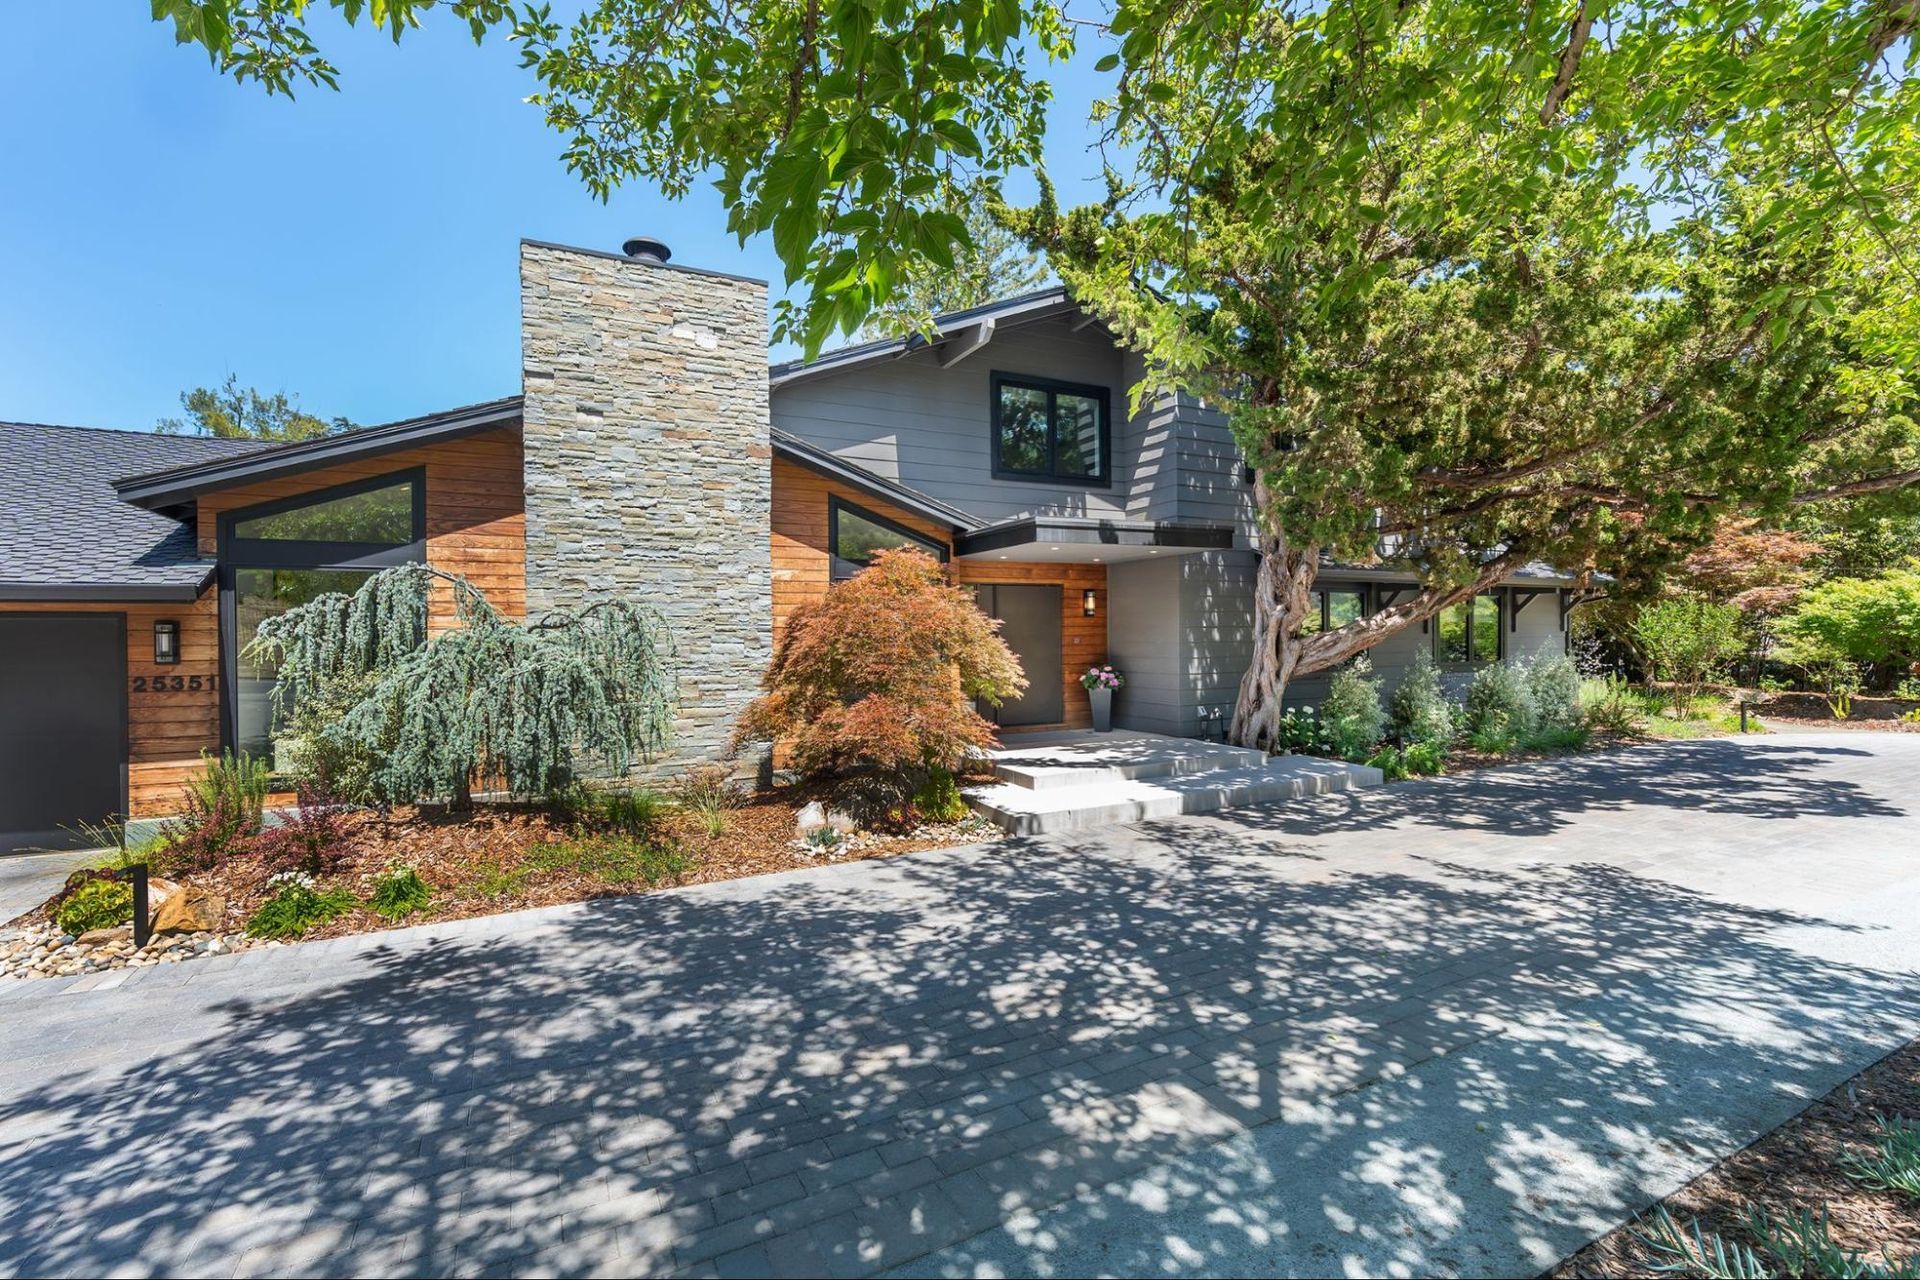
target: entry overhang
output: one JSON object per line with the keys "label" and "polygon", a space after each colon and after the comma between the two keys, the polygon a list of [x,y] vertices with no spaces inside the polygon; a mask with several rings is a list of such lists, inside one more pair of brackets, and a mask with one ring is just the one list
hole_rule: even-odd
{"label": "entry overhang", "polygon": [[958,559],[1071,562],[1111,562],[1230,549],[1235,545],[1232,526],[1194,523],[1114,520],[1083,517],[1028,516],[1002,522],[958,536],[954,551]]}

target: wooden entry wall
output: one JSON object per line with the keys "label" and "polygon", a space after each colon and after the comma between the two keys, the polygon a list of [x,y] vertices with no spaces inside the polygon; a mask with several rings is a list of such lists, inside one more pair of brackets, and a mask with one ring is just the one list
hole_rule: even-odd
{"label": "wooden entry wall", "polygon": [[[962,560],[955,562],[956,579],[966,585],[997,584],[1056,584],[1062,587],[1062,702],[1066,718],[1057,726],[1028,726],[1012,732],[1091,727],[1091,710],[1085,690],[1079,686],[1079,677],[1087,668],[1107,661],[1107,578],[1105,565],[1027,562]],[[1090,618],[1083,611],[1083,593],[1090,588],[1096,592],[1096,613]]]}

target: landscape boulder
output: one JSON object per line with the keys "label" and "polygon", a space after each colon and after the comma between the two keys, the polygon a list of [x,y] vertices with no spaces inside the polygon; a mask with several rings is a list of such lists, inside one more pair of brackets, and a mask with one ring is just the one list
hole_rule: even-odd
{"label": "landscape boulder", "polygon": [[222,928],[226,905],[225,899],[220,895],[185,885],[163,899],[153,916],[152,932],[156,934],[211,932]]}

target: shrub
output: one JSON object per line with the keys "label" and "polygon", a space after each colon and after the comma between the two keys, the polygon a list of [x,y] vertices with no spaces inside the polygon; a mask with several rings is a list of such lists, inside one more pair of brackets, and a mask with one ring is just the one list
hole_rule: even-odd
{"label": "shrub", "polygon": [[170,871],[189,873],[210,871],[224,864],[231,858],[251,853],[247,816],[236,809],[234,797],[220,792],[206,797],[195,787],[184,792],[185,811],[162,828],[163,847],[157,852],[157,864]]}
{"label": "shrub", "polygon": [[933,822],[955,822],[963,820],[971,811],[951,771],[940,768],[932,770],[926,782],[913,796],[912,805],[925,820]]}
{"label": "shrub", "polygon": [[1786,645],[1782,658],[1802,667],[1824,659],[1839,658],[1854,663],[1901,670],[1920,657],[1920,563],[1866,578],[1838,578],[1808,589],[1776,626]]}
{"label": "shrub", "polygon": [[102,877],[87,880],[63,898],[55,910],[55,922],[64,933],[76,936],[94,929],[109,928],[129,923],[132,919],[134,906],[132,885]]}
{"label": "shrub", "polygon": [[754,741],[785,740],[793,768],[808,779],[826,783],[839,805],[864,818],[910,798],[915,782],[937,767],[957,773],[970,753],[993,745],[994,729],[977,711],[975,701],[996,705],[1027,687],[1018,662],[968,589],[947,582],[938,563],[923,553],[897,548],[880,552],[866,570],[830,588],[823,600],[797,607],[778,639],[759,697],[745,710],[734,735],[735,746]]}
{"label": "shrub", "polygon": [[296,938],[352,909],[356,904],[355,896],[343,889],[320,890],[311,875],[290,871],[276,874],[267,881],[270,895],[247,920],[246,931],[251,936],[267,938]]}
{"label": "shrub", "polygon": [[339,817],[339,807],[324,795],[303,789],[293,812],[282,815],[281,823],[262,832],[252,840],[251,847],[269,871],[292,871],[314,876],[332,874],[344,864],[352,848]]}
{"label": "shrub", "polygon": [[1584,724],[1568,725],[1538,725],[1522,744],[1532,750],[1554,753],[1563,753],[1583,750],[1590,744],[1591,732]]}
{"label": "shrub", "polygon": [[1394,735],[1401,744],[1450,743],[1458,733],[1458,715],[1456,706],[1446,694],[1441,684],[1437,667],[1429,653],[1422,648],[1390,699],[1390,721]]}
{"label": "shrub", "polygon": [[1525,665],[1524,675],[1533,711],[1534,732],[1569,731],[1581,728],[1583,721],[1581,702],[1581,677],[1571,656],[1557,653],[1541,653]]}
{"label": "shrub", "polygon": [[1385,781],[1396,781],[1406,778],[1409,773],[1402,753],[1397,747],[1387,746],[1382,748],[1363,762],[1368,765],[1380,769]]}
{"label": "shrub", "polygon": [[1341,758],[1356,760],[1365,759],[1383,735],[1387,715],[1380,698],[1380,681],[1373,675],[1370,657],[1363,654],[1335,671],[1320,709],[1320,719],[1328,747]]}
{"label": "shrub", "polygon": [[369,905],[376,914],[389,921],[396,921],[427,907],[431,900],[431,890],[412,867],[388,867],[376,878]]}
{"label": "shrub", "polygon": [[1685,598],[1659,601],[1640,609],[1631,627],[1653,677],[1672,684],[1676,709],[1683,717],[1689,714],[1700,687],[1723,674],[1728,663],[1743,650],[1738,608]]}
{"label": "shrub", "polygon": [[202,751],[200,773],[187,782],[188,792],[208,813],[218,809],[236,822],[235,835],[250,835],[260,831],[263,823],[265,799],[270,789],[270,769],[266,761],[225,751],[217,758]]}
{"label": "shrub", "polygon": [[1874,1119],[1874,1147],[1870,1154],[1846,1151],[1839,1156],[1840,1169],[1848,1177],[1871,1189],[1893,1192],[1913,1202],[1920,1202],[1920,1126],[1905,1118],[1876,1112]]}
{"label": "shrub", "polygon": [[1274,745],[1277,751],[1319,755],[1328,749],[1326,736],[1321,722],[1308,708],[1287,708],[1280,721]]}
{"label": "shrub", "polygon": [[682,806],[699,817],[708,835],[716,838],[725,832],[727,822],[727,811],[741,803],[741,793],[730,769],[719,764],[701,764],[689,769],[676,783],[677,798]]}
{"label": "shrub", "polygon": [[1417,776],[1434,776],[1444,773],[1447,756],[1446,746],[1438,742],[1417,742],[1406,745],[1402,753],[1402,761],[1407,773]]}
{"label": "shrub", "polygon": [[1642,728],[1640,703],[1627,680],[1622,676],[1610,675],[1602,678],[1590,678],[1582,682],[1580,693],[1583,716],[1588,727],[1596,731],[1624,734],[1636,733]]}
{"label": "shrub", "polygon": [[1509,751],[1532,731],[1535,720],[1535,710],[1525,670],[1520,665],[1502,661],[1481,666],[1474,674],[1465,703],[1466,728],[1477,750],[1493,753]]}
{"label": "shrub", "polygon": [[594,807],[598,819],[612,829],[637,839],[648,838],[656,832],[670,805],[669,797],[660,791],[645,786],[603,792],[596,795]]}

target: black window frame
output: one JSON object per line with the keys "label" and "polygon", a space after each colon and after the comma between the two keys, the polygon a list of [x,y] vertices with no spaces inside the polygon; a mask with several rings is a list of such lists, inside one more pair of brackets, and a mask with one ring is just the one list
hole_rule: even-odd
{"label": "black window frame", "polygon": [[[869,566],[842,556],[839,551],[838,519],[841,512],[845,511],[937,552],[940,564],[948,564],[951,558],[951,548],[935,539],[902,523],[830,493],[828,500],[828,531],[829,583],[847,581]],[[852,572],[842,573],[838,567],[843,563],[858,565]]]}
{"label": "black window frame", "polygon": [[[1111,488],[1112,458],[1111,438],[1112,430],[1111,393],[1109,388],[1095,384],[1084,384],[1003,371],[993,371],[990,381],[990,467],[993,478],[1018,482],[1063,485],[1093,489]],[[1047,395],[1047,452],[1050,470],[1043,472],[1017,470],[1002,466],[1002,389],[1008,386],[1043,392]],[[1057,453],[1055,400],[1061,393],[1094,399],[1099,407],[1098,437],[1101,469],[1094,475],[1062,474],[1052,469]]]}
{"label": "black window frame", "polygon": [[[375,571],[404,564],[426,562],[426,467],[416,466],[221,512],[217,520],[217,575],[219,595],[221,689],[219,711],[223,749],[237,750],[236,680],[238,669],[238,650],[236,598],[237,569],[341,570]],[[234,537],[234,529],[240,522],[402,484],[411,484],[411,541],[401,544],[285,539],[250,539]]]}
{"label": "black window frame", "polygon": [[[1510,609],[1504,589],[1496,589],[1466,598],[1461,602],[1468,610],[1465,630],[1469,655],[1464,663],[1446,660],[1440,649],[1439,613],[1433,614],[1430,623],[1431,656],[1441,669],[1458,671],[1504,660],[1507,652],[1507,627]],[[1473,609],[1482,600],[1492,601],[1496,617],[1496,653],[1490,657],[1478,654]]]}

